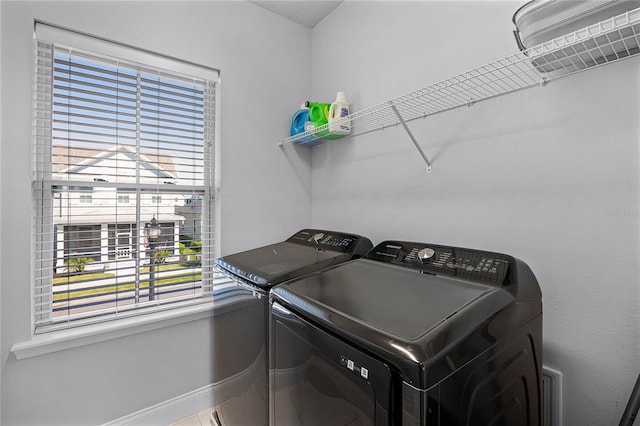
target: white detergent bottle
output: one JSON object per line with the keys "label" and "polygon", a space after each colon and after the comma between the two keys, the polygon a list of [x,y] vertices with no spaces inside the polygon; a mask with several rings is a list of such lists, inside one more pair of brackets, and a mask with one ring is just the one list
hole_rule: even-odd
{"label": "white detergent bottle", "polygon": [[351,129],[351,122],[349,118],[349,104],[347,101],[345,92],[339,91],[341,92],[337,92],[336,101],[330,105],[328,116],[329,133],[333,135],[346,135],[350,133]]}

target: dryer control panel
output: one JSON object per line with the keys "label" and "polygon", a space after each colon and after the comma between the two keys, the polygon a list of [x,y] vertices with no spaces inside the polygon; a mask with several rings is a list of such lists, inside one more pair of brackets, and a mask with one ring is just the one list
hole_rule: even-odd
{"label": "dryer control panel", "polygon": [[450,275],[469,280],[500,285],[504,284],[513,258],[503,254],[470,249],[422,243],[398,241],[385,241],[372,249],[364,258],[416,269],[425,273]]}

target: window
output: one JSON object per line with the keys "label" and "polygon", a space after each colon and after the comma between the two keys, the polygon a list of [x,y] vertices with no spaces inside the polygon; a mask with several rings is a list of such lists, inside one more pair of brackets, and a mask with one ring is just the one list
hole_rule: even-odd
{"label": "window", "polygon": [[[142,51],[146,64],[56,43],[49,25],[38,24],[36,28],[36,53],[33,185],[34,189],[35,296],[34,305],[36,333],[151,311],[210,301],[215,277],[213,272],[214,146],[215,102],[217,71],[212,79],[200,77],[198,67],[193,75],[152,66],[145,60],[153,55]],[[187,219],[194,223],[184,235],[185,208],[198,199],[201,208]],[[174,64],[182,70],[186,64],[161,57],[163,64]],[[116,45],[115,50],[121,49],[131,56],[131,49]],[[81,43],[87,36],[74,35]]]}
{"label": "window", "polygon": [[81,258],[86,258],[88,262],[100,261],[101,243],[100,225],[91,225],[79,226],[69,225],[67,226],[62,226],[62,232],[64,236],[63,244],[64,250],[64,261],[65,269],[68,270],[70,264],[74,264],[74,260]]}

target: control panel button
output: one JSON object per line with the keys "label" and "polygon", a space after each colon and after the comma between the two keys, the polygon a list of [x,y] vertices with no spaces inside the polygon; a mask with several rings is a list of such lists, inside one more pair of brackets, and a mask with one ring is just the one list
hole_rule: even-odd
{"label": "control panel button", "polygon": [[420,262],[424,263],[435,255],[435,251],[433,249],[429,248],[423,248],[418,252],[417,257]]}
{"label": "control panel button", "polygon": [[312,238],[315,243],[319,243],[320,240],[324,237],[324,233],[317,233],[313,235]]}

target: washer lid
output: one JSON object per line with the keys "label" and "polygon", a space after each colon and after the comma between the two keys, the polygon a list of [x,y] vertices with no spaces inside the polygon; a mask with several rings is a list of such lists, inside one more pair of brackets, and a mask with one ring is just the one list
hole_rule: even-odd
{"label": "washer lid", "polygon": [[216,260],[217,266],[240,278],[258,286],[268,288],[272,286],[317,270],[323,267],[330,266],[340,261],[349,259],[343,253],[323,250],[298,245],[286,242],[282,242],[222,257]]}
{"label": "washer lid", "polygon": [[372,247],[370,240],[360,236],[320,230],[303,229],[285,241],[222,257],[215,261],[220,270],[249,283],[267,289],[275,285],[291,279],[296,278],[329,266],[349,260],[355,256],[361,256]]}
{"label": "washer lid", "polygon": [[349,333],[381,333],[397,341],[416,341],[476,300],[490,292],[494,291],[494,287],[418,273],[409,269],[396,267],[365,260],[358,260],[345,265],[275,288],[275,292],[291,305],[316,314],[324,318],[344,317],[356,324]]}

